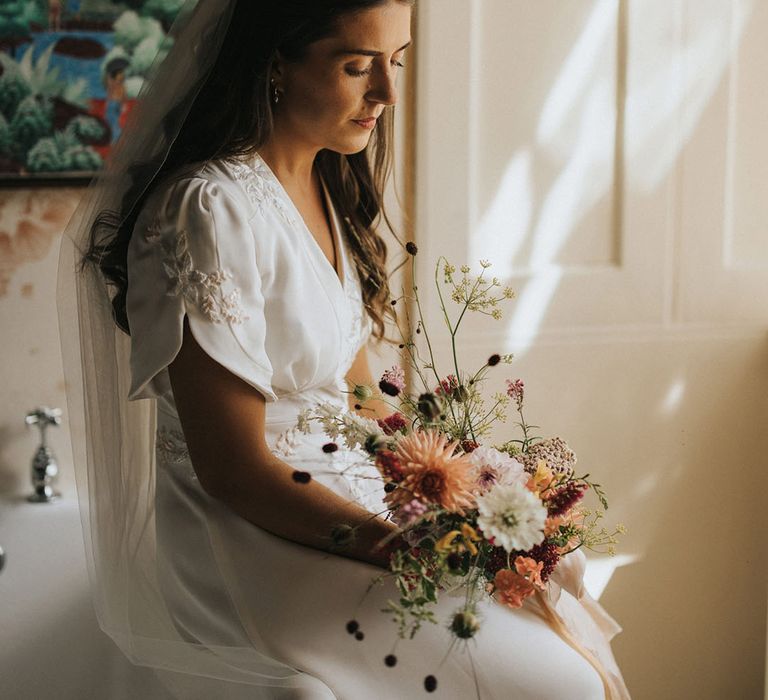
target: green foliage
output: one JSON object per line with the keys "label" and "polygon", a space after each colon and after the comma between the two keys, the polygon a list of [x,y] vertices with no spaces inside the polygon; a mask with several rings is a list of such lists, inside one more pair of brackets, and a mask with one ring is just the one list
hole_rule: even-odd
{"label": "green foliage", "polygon": [[104,126],[96,119],[92,117],[83,115],[73,118],[67,125],[66,132],[74,136],[77,142],[84,141],[95,141],[103,137],[104,133]]}
{"label": "green foliage", "polygon": [[0,3],[0,37],[23,37],[29,35],[31,23],[45,24],[47,19],[43,10],[34,0],[6,0]]}
{"label": "green foliage", "polygon": [[[98,153],[90,147],[82,144],[75,133],[75,129],[68,129],[63,132],[57,132],[53,136],[40,139],[29,151],[27,155],[27,168],[30,172],[39,173],[69,171],[92,171],[100,169],[102,165],[102,160]],[[82,118],[85,123],[90,118]]]}
{"label": "green foliage", "polygon": [[142,17],[134,11],[129,10],[122,13],[114,23],[113,27],[115,34],[115,43],[131,54],[141,42],[149,38],[154,39],[158,47],[166,35],[160,22],[152,17]]}
{"label": "green foliage", "polygon": [[6,70],[0,78],[0,113],[8,120],[12,119],[21,101],[31,93],[29,86],[19,74]]}
{"label": "green foliage", "polygon": [[12,143],[12,138],[9,124],[5,117],[0,113],[0,155],[5,156],[13,156]]}
{"label": "green foliage", "polygon": [[63,158],[53,137],[46,137],[39,140],[30,150],[27,155],[27,169],[31,172],[37,173],[50,172],[55,172],[64,170]]}
{"label": "green foliage", "polygon": [[153,17],[166,25],[170,25],[184,3],[184,0],[147,0],[141,10],[143,15]]}
{"label": "green foliage", "polygon": [[28,150],[41,138],[50,134],[53,128],[52,119],[52,109],[49,102],[38,96],[30,95],[21,102],[10,124],[10,128],[15,149],[18,154],[25,157]]}
{"label": "green foliage", "polygon": [[437,583],[432,572],[432,565],[438,561],[433,551],[418,558],[409,552],[397,551],[392,557],[390,569],[396,577],[395,582],[401,595],[398,601],[388,601],[388,607],[383,611],[391,614],[398,627],[398,633],[401,638],[414,637],[423,622],[437,623],[431,607],[437,600]]}
{"label": "green foliage", "polygon": [[80,172],[95,171],[101,169],[103,162],[102,158],[94,149],[89,146],[78,144],[67,149],[64,153],[64,158],[65,170],[76,171]]}
{"label": "green foliage", "polygon": [[146,76],[159,52],[161,43],[155,36],[144,38],[134,49],[130,67],[130,74],[135,75]]}
{"label": "green foliage", "polygon": [[85,106],[87,99],[87,80],[82,78],[69,82],[61,78],[59,68],[51,67],[50,63],[55,45],[51,44],[38,58],[37,62],[33,61],[33,46],[27,49],[19,62],[5,54],[0,53],[0,63],[3,69],[3,74],[0,78],[0,109],[9,120],[14,116],[16,108],[22,99],[29,95],[37,95],[47,98],[60,97],[70,103]]}
{"label": "green foliage", "polygon": [[137,98],[143,86],[145,81],[141,76],[132,76],[127,78],[125,82],[126,97],[129,98]]}

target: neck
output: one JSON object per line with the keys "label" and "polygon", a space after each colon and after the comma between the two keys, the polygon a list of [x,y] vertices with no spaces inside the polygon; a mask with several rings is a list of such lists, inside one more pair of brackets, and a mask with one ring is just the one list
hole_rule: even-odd
{"label": "neck", "polygon": [[277,127],[271,139],[259,148],[259,154],[282,183],[287,184],[304,191],[310,191],[313,184],[313,168],[316,156],[321,149],[303,142],[294,135],[283,134]]}

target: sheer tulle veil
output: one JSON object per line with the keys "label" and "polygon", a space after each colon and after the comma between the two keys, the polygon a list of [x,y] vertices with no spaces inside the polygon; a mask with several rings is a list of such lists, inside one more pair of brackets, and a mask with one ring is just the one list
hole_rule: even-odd
{"label": "sheer tulle veil", "polygon": [[169,32],[174,42],[166,60],[156,62],[104,171],[88,188],[64,232],[58,266],[57,299],[72,451],[90,581],[98,623],[133,663],[180,674],[178,678],[195,678],[202,685],[216,678],[249,689],[248,698],[260,697],[267,687],[289,689],[300,683],[301,673],[251,647],[205,647],[176,629],[161,594],[157,578],[154,498],[156,409],[154,400],[126,401],[130,382],[129,360],[130,338],[114,323],[111,304],[112,292],[97,264],[80,265],[95,218],[106,209],[127,215],[157,174],[222,46],[237,0],[188,0]]}

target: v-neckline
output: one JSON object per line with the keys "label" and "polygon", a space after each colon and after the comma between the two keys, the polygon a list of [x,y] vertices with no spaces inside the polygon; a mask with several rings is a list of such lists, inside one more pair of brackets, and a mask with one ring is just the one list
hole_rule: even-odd
{"label": "v-neckline", "polygon": [[270,167],[259,153],[255,153],[255,157],[263,166],[289,204],[303,229],[306,236],[317,253],[324,261],[327,267],[333,274],[342,290],[346,292],[345,276],[346,272],[346,261],[344,257],[337,214],[325,182],[321,174],[319,175],[329,221],[337,264],[341,271],[334,266],[325,254],[300,212],[285,188]]}

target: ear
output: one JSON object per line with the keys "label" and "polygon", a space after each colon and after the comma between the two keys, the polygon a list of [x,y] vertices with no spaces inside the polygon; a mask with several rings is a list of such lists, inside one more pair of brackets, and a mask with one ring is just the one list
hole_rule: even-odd
{"label": "ear", "polygon": [[277,50],[272,64],[271,75],[271,79],[278,83],[283,79],[285,71],[285,59],[279,50]]}

